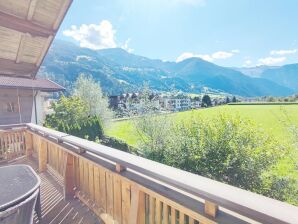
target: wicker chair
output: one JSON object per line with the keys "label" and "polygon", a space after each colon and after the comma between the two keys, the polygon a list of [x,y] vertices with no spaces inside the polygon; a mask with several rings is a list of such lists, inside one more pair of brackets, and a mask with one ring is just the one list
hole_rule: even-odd
{"label": "wicker chair", "polygon": [[33,223],[34,209],[39,192],[39,190],[37,190],[29,197],[24,201],[2,212],[0,212],[0,224],[31,224]]}

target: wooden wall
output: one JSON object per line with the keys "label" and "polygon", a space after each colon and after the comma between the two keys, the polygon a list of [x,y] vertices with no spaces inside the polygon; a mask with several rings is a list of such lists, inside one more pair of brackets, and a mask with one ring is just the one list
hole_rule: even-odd
{"label": "wooden wall", "polygon": [[[33,103],[33,91],[31,90],[21,90],[17,91],[17,89],[0,89],[0,125],[14,124],[21,123],[29,123],[31,122]],[[11,112],[10,113],[7,109],[8,105],[9,104],[13,105],[15,111]],[[19,93],[19,98],[20,106],[19,108],[18,99],[18,94]]]}

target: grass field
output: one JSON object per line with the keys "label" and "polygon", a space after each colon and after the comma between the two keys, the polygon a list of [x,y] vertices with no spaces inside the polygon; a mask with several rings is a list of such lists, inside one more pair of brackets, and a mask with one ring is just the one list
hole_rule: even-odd
{"label": "grass field", "polygon": [[[241,117],[249,119],[253,121],[267,132],[273,135],[282,142],[289,142],[292,136],[291,134],[290,127],[295,124],[298,128],[298,105],[225,105],[227,106],[222,106],[205,109],[175,113],[171,115],[177,120],[184,119],[190,119],[195,115],[200,114],[200,116],[205,117],[203,116],[212,117],[216,116],[220,113],[225,113],[237,115]],[[108,135],[123,140],[129,144],[137,147],[138,136],[135,132],[133,122],[128,120],[113,122],[107,130],[106,133]]]}
{"label": "grass field", "polygon": [[[283,144],[287,145],[292,143],[293,137],[290,127],[294,125],[298,128],[298,105],[227,105],[223,106],[210,108],[176,113],[171,114],[170,116],[177,120],[191,119],[198,114],[202,117],[213,117],[218,116],[219,113],[226,113],[252,120],[264,130],[264,131],[273,136]],[[133,121],[129,120],[119,121],[112,123],[106,132],[107,135],[123,140],[128,144],[137,147],[138,145],[138,135],[134,129]],[[296,168],[298,157],[298,150],[293,150],[289,156],[281,161],[278,167],[275,171],[279,176],[292,176],[296,179],[298,179],[298,172]]]}

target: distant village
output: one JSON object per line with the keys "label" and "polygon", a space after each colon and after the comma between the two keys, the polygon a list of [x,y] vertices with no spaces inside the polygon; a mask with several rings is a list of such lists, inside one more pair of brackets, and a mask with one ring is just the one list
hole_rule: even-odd
{"label": "distant village", "polygon": [[236,97],[230,97],[232,98],[222,96],[218,97],[211,97],[207,94],[203,96],[196,96],[192,97],[188,95],[183,93],[171,94],[159,94],[153,93],[149,94],[146,101],[143,93],[135,92],[137,93],[128,93],[115,96],[109,96],[109,105],[112,110],[115,111],[117,116],[121,117],[125,116],[130,113],[137,114],[142,114],[146,113],[146,109],[148,106],[148,102],[150,102],[151,109],[152,109],[156,112],[176,112],[215,106],[221,105],[229,103],[233,101],[236,102]]}

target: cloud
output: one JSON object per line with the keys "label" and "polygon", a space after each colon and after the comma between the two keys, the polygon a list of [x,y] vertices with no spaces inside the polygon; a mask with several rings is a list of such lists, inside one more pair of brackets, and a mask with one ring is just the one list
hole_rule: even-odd
{"label": "cloud", "polygon": [[264,65],[272,65],[277,64],[283,62],[288,58],[285,57],[268,57],[264,58],[261,58],[258,60],[259,64],[258,62],[257,66]]}
{"label": "cloud", "polygon": [[117,47],[117,45],[115,41],[115,35],[116,31],[113,28],[112,24],[107,20],[102,20],[99,25],[95,24],[88,24],[90,25],[83,24],[79,27],[75,26],[76,25],[71,26],[71,28],[63,31],[63,35],[70,37],[79,42],[80,46],[96,50],[100,49],[109,48],[113,48]]}
{"label": "cloud", "polygon": [[252,65],[252,61],[248,59],[244,61],[243,67],[248,67]]}
{"label": "cloud", "polygon": [[272,50],[270,53],[270,55],[282,55],[295,54],[297,51],[297,49],[294,49],[290,50]]}
{"label": "cloud", "polygon": [[215,60],[209,55],[205,55],[207,54],[203,55],[198,55],[198,57],[206,61],[212,62]]}
{"label": "cloud", "polygon": [[131,41],[130,37],[129,39],[127,39],[123,45],[120,47],[130,53],[131,53],[135,50],[133,49],[128,46],[130,41]]}
{"label": "cloud", "polygon": [[131,53],[135,50],[131,48],[130,49],[129,44],[131,40],[129,37],[124,44],[117,43],[115,35],[117,31],[113,29],[113,26],[110,21],[106,20],[102,20],[99,25],[95,24],[83,24],[79,27],[74,25],[69,29],[63,31],[63,35],[72,38],[77,41],[78,41],[81,47],[89,48],[95,50],[120,47],[125,50]]}
{"label": "cloud", "polygon": [[186,52],[182,53],[178,58],[177,56],[176,62],[180,62],[186,59],[196,57],[196,58],[200,58],[206,61],[212,62],[215,60],[222,59],[226,59],[231,57],[235,55],[235,54],[241,52],[238,50],[233,50],[229,52],[221,51],[214,52],[214,53],[210,55],[208,54],[197,54],[190,52]]}
{"label": "cloud", "polygon": [[216,52],[212,54],[212,58],[217,59],[226,59],[231,57],[235,54],[231,52],[217,51],[219,52]]}
{"label": "cloud", "polygon": [[182,53],[178,58],[177,56],[176,62],[180,62],[189,58],[200,58],[206,61],[212,62],[213,60],[213,59],[210,55],[206,55],[196,54],[189,52],[186,52]]}

